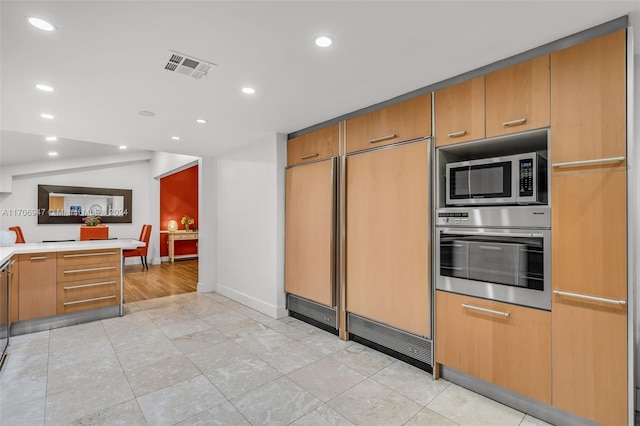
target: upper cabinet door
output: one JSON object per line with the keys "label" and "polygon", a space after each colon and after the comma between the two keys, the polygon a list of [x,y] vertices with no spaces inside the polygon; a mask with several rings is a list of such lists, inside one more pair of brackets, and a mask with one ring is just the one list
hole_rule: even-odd
{"label": "upper cabinet door", "polygon": [[550,87],[549,64],[549,56],[544,56],[488,74],[486,78],[486,136],[489,137],[517,132],[549,126]]}
{"label": "upper cabinet door", "polygon": [[431,94],[429,93],[418,97],[347,120],[347,152],[349,153],[424,137],[431,136]]}
{"label": "upper cabinet door", "polygon": [[435,146],[441,146],[484,138],[485,134],[485,77],[483,76],[436,91],[435,96]]}
{"label": "upper cabinet door", "polygon": [[[607,159],[624,158],[626,150],[626,47],[625,30],[616,32],[551,54],[552,81],[551,86],[552,123],[551,146],[551,163],[556,165],[569,162],[578,162],[602,160],[601,166],[625,168],[624,161],[606,162]],[[553,172],[567,171],[567,167],[555,166]]]}
{"label": "upper cabinet door", "polygon": [[288,166],[310,162],[339,155],[338,146],[339,135],[338,124],[331,126],[311,132],[306,134],[289,140],[287,144],[287,162]]}

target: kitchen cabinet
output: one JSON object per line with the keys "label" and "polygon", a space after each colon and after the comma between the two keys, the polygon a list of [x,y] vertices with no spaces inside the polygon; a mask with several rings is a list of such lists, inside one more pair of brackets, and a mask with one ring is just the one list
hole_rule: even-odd
{"label": "kitchen cabinet", "polygon": [[628,361],[627,356],[627,222],[626,141],[625,30],[556,52],[551,55],[552,87],[551,95],[552,113],[551,151],[552,159],[552,280],[554,292],[552,303],[553,322],[552,331],[553,405],[601,424],[627,424]]}
{"label": "kitchen cabinet", "polygon": [[336,179],[336,158],[299,166],[286,169],[285,278],[285,292],[331,307],[335,306],[335,273]]}
{"label": "kitchen cabinet", "polygon": [[18,256],[13,256],[12,260],[16,262],[9,268],[10,274],[10,281],[9,285],[10,295],[10,323],[17,322],[19,319],[19,271]]}
{"label": "kitchen cabinet", "polygon": [[485,81],[486,99],[486,136],[490,137],[550,126],[550,81],[549,56],[545,55],[486,75]]}
{"label": "kitchen cabinet", "polygon": [[439,90],[434,94],[435,106],[435,147],[485,138],[485,77],[483,76]]}
{"label": "kitchen cabinet", "polygon": [[436,362],[521,394],[546,403],[551,403],[551,314],[546,311],[529,308],[436,290]]}
{"label": "kitchen cabinet", "polygon": [[346,156],[346,311],[421,336],[430,337],[430,214],[429,203],[430,185],[428,140]]}
{"label": "kitchen cabinet", "polygon": [[346,121],[346,151],[349,153],[424,137],[431,136],[431,94],[429,93],[368,113],[364,114]]}
{"label": "kitchen cabinet", "polygon": [[61,252],[57,253],[57,305],[56,310],[57,314],[61,314],[119,305],[121,298],[121,255],[119,249],[106,249],[102,250],[90,250]]}
{"label": "kitchen cabinet", "polygon": [[18,257],[19,281],[18,300],[18,318],[20,321],[37,318],[51,316],[56,314],[56,253],[34,253],[32,254],[20,254]]}
{"label": "kitchen cabinet", "polygon": [[338,154],[338,141],[339,137],[338,124],[326,127],[289,140],[287,143],[287,162],[288,166],[306,163],[337,156]]}

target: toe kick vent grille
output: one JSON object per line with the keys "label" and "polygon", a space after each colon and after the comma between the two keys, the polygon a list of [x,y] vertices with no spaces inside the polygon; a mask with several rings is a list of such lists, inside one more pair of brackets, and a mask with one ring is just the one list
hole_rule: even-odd
{"label": "toe kick vent grille", "polygon": [[198,59],[172,50],[169,50],[165,59],[164,69],[167,71],[182,74],[197,79],[201,79],[206,76],[210,70],[217,66],[216,64]]}

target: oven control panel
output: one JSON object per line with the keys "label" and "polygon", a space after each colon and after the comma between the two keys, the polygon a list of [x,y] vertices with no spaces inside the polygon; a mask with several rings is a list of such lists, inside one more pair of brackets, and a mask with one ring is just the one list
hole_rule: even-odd
{"label": "oven control panel", "polygon": [[469,212],[460,211],[462,212],[437,212],[437,224],[463,224],[469,222]]}

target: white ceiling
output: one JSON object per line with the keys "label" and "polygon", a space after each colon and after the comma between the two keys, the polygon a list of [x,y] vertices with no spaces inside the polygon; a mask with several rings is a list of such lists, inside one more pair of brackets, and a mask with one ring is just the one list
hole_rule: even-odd
{"label": "white ceiling", "polygon": [[[0,6],[1,127],[0,165],[15,163],[15,153],[46,151],[43,135],[55,135],[66,140],[128,146],[134,148],[211,157],[275,132],[289,133],[462,73],[631,13],[632,22],[640,22],[640,2],[636,1],[468,1],[373,1],[256,1],[1,1]],[[201,81],[163,70],[164,61],[170,48],[219,65]],[[43,17],[58,27],[52,34],[37,30],[26,22],[25,16]],[[324,32],[334,36],[336,43],[325,51],[313,45],[313,37]],[[52,94],[34,89],[36,83],[48,83],[56,89]],[[240,89],[248,84],[258,91],[252,96],[242,94]],[[154,111],[157,116],[148,119],[137,114],[142,110]],[[44,120],[39,115],[45,111],[55,115],[55,120]],[[207,118],[208,124],[197,125],[195,118]],[[178,142],[170,140],[172,134],[183,138]],[[636,54],[640,43],[636,37]]]}

